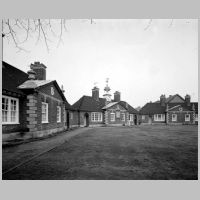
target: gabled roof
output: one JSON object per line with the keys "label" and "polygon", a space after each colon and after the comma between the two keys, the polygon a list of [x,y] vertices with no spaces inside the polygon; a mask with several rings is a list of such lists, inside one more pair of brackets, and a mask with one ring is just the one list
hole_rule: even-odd
{"label": "gabled roof", "polygon": [[4,90],[16,93],[21,95],[25,94],[22,91],[17,88],[17,87],[28,79],[28,74],[22,71],[7,63],[3,61],[2,64],[2,90]]}
{"label": "gabled roof", "polygon": [[161,114],[165,113],[166,109],[166,108],[165,106],[161,106],[161,104],[159,103],[148,103],[144,105],[141,109],[139,113],[141,114],[148,115],[157,114]]}
{"label": "gabled roof", "polygon": [[102,112],[102,109],[105,105],[105,99],[103,98],[99,98],[99,101],[97,101],[93,98],[90,96],[84,96],[82,97],[76,102],[72,105],[72,109],[81,111]]}
{"label": "gabled roof", "polygon": [[[119,104],[125,108],[127,109],[130,114],[138,114],[139,112],[131,106],[131,105],[124,101],[120,101]],[[128,107],[127,108],[127,106],[128,106]]]}
{"label": "gabled roof", "polygon": [[118,104],[118,102],[111,102],[109,103],[105,106],[101,109],[107,109],[111,107],[116,104]]}
{"label": "gabled roof", "polygon": [[[166,98],[166,103],[170,103],[175,97],[179,97],[181,100],[186,101],[178,94],[174,94],[176,95],[168,95],[170,96]],[[153,103],[158,103],[161,101],[159,100],[155,102]],[[178,103],[178,102],[177,101],[177,103]]]}
{"label": "gabled roof", "polygon": [[54,81],[52,80],[28,80],[26,81],[17,87],[20,89],[33,89],[43,86],[52,82]]}
{"label": "gabled roof", "polygon": [[144,105],[146,106],[143,106],[139,113],[145,115],[160,114],[164,114],[166,111],[166,105],[168,105],[168,109],[170,109],[176,106],[180,106],[184,108],[185,110],[189,110],[192,111],[193,109],[193,103],[195,108],[195,113],[198,113],[198,102],[192,102],[191,101],[190,106],[186,106],[188,105],[185,103],[169,103],[164,106],[160,106],[162,105],[159,103],[148,103]]}

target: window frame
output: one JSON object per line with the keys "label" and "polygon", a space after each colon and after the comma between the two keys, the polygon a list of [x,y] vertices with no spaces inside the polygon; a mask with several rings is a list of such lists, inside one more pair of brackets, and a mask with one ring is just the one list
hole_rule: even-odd
{"label": "window frame", "polygon": [[[163,122],[165,121],[165,115],[164,114],[154,114],[154,121]],[[159,118],[158,116],[160,115],[162,117]]]}
{"label": "window frame", "polygon": [[92,112],[91,115],[91,121],[94,122],[102,122],[102,113],[100,112]]}
{"label": "window frame", "polygon": [[[113,111],[111,114],[110,112],[110,120],[111,122],[115,122],[115,114]],[[114,116],[113,119],[111,116]]]}
{"label": "window frame", "polygon": [[48,103],[44,102],[42,102],[42,106],[45,105],[46,105],[46,119],[47,120],[43,121],[43,116],[42,118],[43,114],[43,109],[41,109],[41,123],[49,123],[48,118]]}
{"label": "window frame", "polygon": [[[17,98],[7,96],[3,95],[2,96],[2,105],[3,103],[3,98],[6,99],[8,99],[8,104],[7,117],[7,121],[3,122],[3,108],[2,111],[2,125],[17,124],[19,124],[19,99]],[[15,118],[16,116],[15,121],[11,121],[11,100],[17,101],[16,102],[16,110],[14,110],[16,113]]]}
{"label": "window frame", "polygon": [[133,114],[129,114],[129,120],[132,121],[133,121]]}
{"label": "window frame", "polygon": [[[125,113],[121,113],[121,119],[122,121],[126,121],[125,118],[126,118]],[[123,117],[122,118],[122,116],[123,116]]]}
{"label": "window frame", "polygon": [[195,117],[195,121],[199,122],[198,121],[198,114],[196,112]]}
{"label": "window frame", "polygon": [[[57,106],[57,123],[60,123],[61,121],[61,106]],[[58,113],[58,111],[59,111],[59,112]],[[59,115],[58,116],[58,114],[59,114]]]}
{"label": "window frame", "polygon": [[145,120],[145,115],[142,115],[142,120]]}
{"label": "window frame", "polygon": [[[185,114],[185,122],[189,122],[190,120],[190,115],[191,114]],[[188,119],[189,117],[189,120],[186,120],[186,116],[189,116]]]}
{"label": "window frame", "polygon": [[[172,122],[176,122],[177,120],[177,114],[174,114],[173,112],[172,116]],[[175,116],[175,120],[173,117],[173,116]]]}

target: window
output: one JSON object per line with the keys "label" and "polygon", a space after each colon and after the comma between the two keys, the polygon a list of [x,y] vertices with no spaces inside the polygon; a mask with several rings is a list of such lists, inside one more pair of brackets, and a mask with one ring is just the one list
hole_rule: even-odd
{"label": "window", "polygon": [[4,96],[2,96],[2,124],[14,124],[19,123],[19,100],[15,98]]}
{"label": "window", "polygon": [[132,121],[133,121],[133,114],[130,114],[129,116],[129,120]]}
{"label": "window", "polygon": [[96,122],[101,122],[102,120],[102,113],[98,112],[92,112],[91,115],[91,121]]}
{"label": "window", "polygon": [[120,111],[116,111],[116,118],[120,118]]}
{"label": "window", "polygon": [[142,115],[142,120],[145,120],[145,115]]}
{"label": "window", "polygon": [[190,114],[185,114],[185,121],[190,121]]}
{"label": "window", "polygon": [[110,121],[115,121],[115,113],[110,113]]}
{"label": "window", "polygon": [[177,121],[177,114],[172,114],[172,121]]}
{"label": "window", "polygon": [[163,114],[155,114],[154,117],[154,121],[165,121],[165,115]]}
{"label": "window", "polygon": [[198,121],[198,114],[195,114],[195,121]]}
{"label": "window", "polygon": [[61,107],[59,106],[57,106],[57,122],[61,122]]}
{"label": "window", "polygon": [[46,103],[42,102],[42,123],[48,123],[48,103]]}
{"label": "window", "polygon": [[122,121],[125,121],[125,113],[122,113],[121,117],[122,115]]}
{"label": "window", "polygon": [[70,115],[71,121],[73,118],[73,113],[71,111]]}

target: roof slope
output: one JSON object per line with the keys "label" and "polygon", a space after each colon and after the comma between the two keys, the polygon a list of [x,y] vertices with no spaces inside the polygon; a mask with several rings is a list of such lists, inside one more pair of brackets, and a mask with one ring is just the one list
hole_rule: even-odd
{"label": "roof slope", "polygon": [[28,74],[22,71],[7,63],[3,61],[2,64],[2,89],[16,93],[21,94],[23,94],[23,92],[17,88],[17,87],[28,79]]}
{"label": "roof slope", "polygon": [[19,86],[18,88],[21,89],[33,89],[43,86],[52,82],[54,81],[52,80],[28,80],[26,81]]}
{"label": "roof slope", "polygon": [[105,105],[105,99],[103,98],[99,98],[99,101],[97,101],[93,98],[90,96],[85,96],[85,95],[82,97],[76,102],[72,105],[72,109],[76,110],[85,111],[91,111],[102,112],[102,109]]}
{"label": "roof slope", "polygon": [[[155,114],[161,114],[166,112],[166,106],[161,106],[161,104],[159,103],[148,103],[144,105],[140,111],[140,114],[148,115]],[[196,114],[197,112],[198,114],[198,102],[192,102],[191,101],[190,106],[186,106],[188,105],[185,103],[169,103],[167,104],[169,109],[174,107],[175,106],[179,105],[186,109],[187,110],[191,110],[192,112],[193,108],[193,103],[194,105]]]}
{"label": "roof slope", "polygon": [[[118,103],[122,106],[127,109],[130,114],[138,114],[139,112],[126,102],[125,101],[121,101]],[[128,105],[128,107],[125,106]]]}

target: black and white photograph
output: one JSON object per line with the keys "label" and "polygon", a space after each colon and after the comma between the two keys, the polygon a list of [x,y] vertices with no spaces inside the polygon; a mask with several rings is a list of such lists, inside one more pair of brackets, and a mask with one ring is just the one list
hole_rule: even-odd
{"label": "black and white photograph", "polygon": [[8,180],[198,180],[198,19],[76,19],[58,19],[11,18],[2,20],[2,156],[2,180]]}

